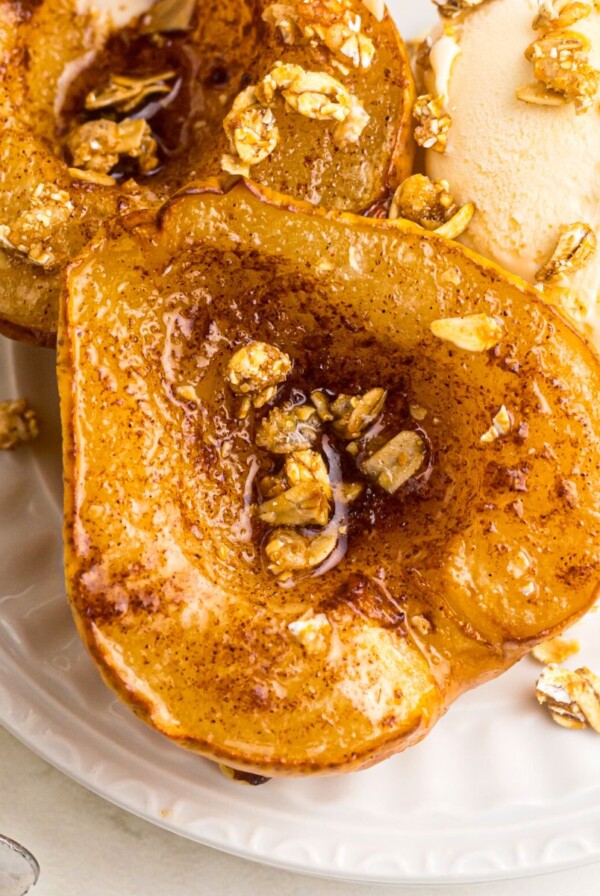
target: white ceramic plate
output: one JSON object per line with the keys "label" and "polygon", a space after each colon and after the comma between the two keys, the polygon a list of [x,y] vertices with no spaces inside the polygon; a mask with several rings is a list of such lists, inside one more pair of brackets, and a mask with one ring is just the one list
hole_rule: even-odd
{"label": "white ceramic plate", "polygon": [[[61,562],[61,507],[60,440],[53,353],[19,346],[0,339],[0,398],[28,395],[41,413],[43,435],[33,448],[0,455],[0,721],[41,756],[86,786],[120,806],[184,836],[251,859],[312,874],[365,881],[419,883],[478,881],[544,872],[600,859],[600,741],[589,732],[568,732],[553,725],[535,703],[532,689],[539,668],[529,659],[501,679],[463,698],[421,745],[372,770],[344,778],[273,782],[261,788],[242,788],[224,779],[213,765],[174,746],[133,717],[104,686],[77,637],[65,599]],[[600,667],[600,613],[590,615],[580,627],[583,649],[577,661]],[[399,19],[410,26],[404,33],[418,33],[432,16],[426,1],[398,0]]]}

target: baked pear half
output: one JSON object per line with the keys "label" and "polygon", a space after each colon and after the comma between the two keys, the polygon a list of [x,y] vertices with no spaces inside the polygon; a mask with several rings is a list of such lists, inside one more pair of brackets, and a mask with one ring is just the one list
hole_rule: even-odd
{"label": "baked pear half", "polygon": [[64,435],[66,573],[70,600],[80,633],[108,684],[146,721],[175,742],[233,767],[267,776],[344,772],[373,764],[421,740],[459,694],[503,672],[537,643],[562,631],[594,604],[600,578],[600,451],[600,363],[590,347],[531,288],[456,244],[406,222],[388,222],[323,211],[241,181],[192,185],[160,209],[112,222],[69,268],[62,312],[58,366]]}
{"label": "baked pear half", "polygon": [[61,272],[103,222],[132,209],[157,205],[188,181],[229,170],[250,172],[257,181],[318,204],[355,211],[365,210],[382,199],[409,173],[413,155],[411,120],[413,85],[406,50],[388,14],[379,22],[360,0],[292,0],[284,5],[257,0],[175,3],[162,1],[128,27],[116,31],[110,19],[71,0],[0,0],[0,333],[44,345],[53,344],[56,333]]}

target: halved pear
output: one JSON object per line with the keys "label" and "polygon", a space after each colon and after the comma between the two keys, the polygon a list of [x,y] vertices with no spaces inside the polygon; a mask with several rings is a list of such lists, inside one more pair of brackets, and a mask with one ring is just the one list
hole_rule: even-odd
{"label": "halved pear", "polygon": [[[374,763],[420,740],[460,693],[500,674],[536,644],[569,626],[594,603],[600,578],[600,409],[600,367],[595,353],[531,288],[454,243],[404,222],[385,222],[322,211],[241,181],[192,185],[155,214],[142,212],[110,225],[70,267],[62,311],[59,374],[64,429],[66,570],[70,600],[80,632],[107,682],[142,718],[176,742],[229,765],[267,775],[344,772]],[[282,588],[266,568],[263,540],[269,528],[253,510],[259,473],[274,461],[255,441],[259,421],[288,396],[297,403],[317,389],[323,394],[362,394],[373,389],[387,389],[385,414],[374,426],[419,432],[428,447],[427,468],[391,495],[371,483],[331,428],[322,444],[331,474],[364,483],[364,493],[352,504],[332,562]],[[271,403],[239,419],[240,399],[227,384],[228,363],[239,349],[257,340],[290,355],[292,371]],[[456,345],[457,317],[472,331],[467,350]],[[473,344],[474,333],[484,333],[484,345]]]}
{"label": "halved pear", "polygon": [[[409,173],[413,155],[411,112],[414,90],[406,50],[388,14],[380,23],[359,0],[314,5],[315,22],[333,23],[343,13],[361,24],[360,36],[373,44],[373,58],[364,68],[317,38],[309,40],[299,33],[286,45],[276,19],[262,20],[270,4],[265,0],[222,0],[218,3],[199,3],[187,29],[151,34],[143,21],[110,36],[110,26],[100,15],[79,13],[72,2],[49,0],[27,5],[17,0],[0,0],[0,165],[0,333],[44,345],[55,342],[61,272],[103,222],[135,208],[157,205],[191,179],[220,174],[223,155],[232,151],[222,123],[234,100],[248,85],[257,84],[280,61],[333,77],[359,102],[369,120],[357,141],[340,147],[333,137],[336,122],[315,120],[291,111],[279,90],[272,104],[280,138],[272,154],[252,168],[254,178],[279,190],[328,206],[359,211],[382,199]],[[68,137],[75,125],[99,119],[120,120],[131,116],[146,119],[158,144],[159,167],[145,175],[131,158],[113,170],[118,183],[108,186],[92,171],[74,172]],[[160,91],[127,109],[101,102],[85,110],[86,95],[105,93],[113,74],[149,78],[166,73]],[[284,6],[286,10],[314,7],[292,0]]]}

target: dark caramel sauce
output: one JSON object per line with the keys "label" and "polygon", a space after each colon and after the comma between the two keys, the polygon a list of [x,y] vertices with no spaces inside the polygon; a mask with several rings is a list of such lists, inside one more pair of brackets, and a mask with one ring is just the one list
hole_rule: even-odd
{"label": "dark caramel sauce", "polygon": [[[71,129],[88,121],[104,118],[119,121],[126,117],[146,119],[158,144],[160,167],[147,176],[140,176],[134,161],[123,159],[111,173],[118,181],[132,176],[139,182],[151,185],[168,177],[170,188],[185,183],[194,173],[190,168],[190,154],[193,160],[195,145],[211,127],[221,127],[222,118],[236,89],[233,72],[215,48],[202,46],[194,35],[194,25],[189,32],[155,35],[140,35],[135,28],[126,28],[113,35],[91,65],[79,74],[71,85],[61,111],[59,135],[63,140]],[[172,71],[176,76],[167,83],[171,88],[168,94],[146,97],[140,105],[126,112],[108,107],[91,111],[85,108],[85,96],[108,85],[111,74],[145,78],[164,71]]]}

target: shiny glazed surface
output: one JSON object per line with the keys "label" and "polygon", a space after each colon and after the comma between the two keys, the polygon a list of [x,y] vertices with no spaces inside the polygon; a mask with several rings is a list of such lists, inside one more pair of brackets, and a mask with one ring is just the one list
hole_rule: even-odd
{"label": "shiny glazed surface", "polygon": [[[191,188],[165,206],[156,223],[151,213],[137,214],[100,236],[69,270],[59,361],[65,445],[67,573],[70,597],[80,631],[109,683],[148,721],[177,742],[241,767],[269,774],[345,771],[379,760],[419,740],[459,693],[502,672],[538,641],[566,626],[593,604],[599,578],[598,518],[598,361],[590,349],[527,287],[459,247],[417,228],[291,207],[289,201],[240,182],[220,196],[216,186]],[[253,337],[277,344],[293,357],[298,385],[347,389],[386,386],[428,411],[423,425],[434,452],[431,476],[420,486],[382,500],[369,495],[351,523],[346,555],[332,571],[288,589],[280,589],[262,568],[259,556],[260,531],[248,510],[248,497],[259,458],[250,441],[252,420],[240,427],[222,375],[234,349]],[[483,312],[503,318],[506,338],[490,353],[466,353],[430,335],[434,318]],[[287,626],[310,609],[328,614],[333,634],[325,652],[307,653]],[[490,445],[479,441],[502,404],[515,418],[512,433]],[[199,400],[182,400],[178,388],[192,384]],[[423,635],[413,621],[424,615],[432,630]],[[525,574],[517,566],[524,552],[529,564]]]}
{"label": "shiny glazed surface", "polygon": [[[239,91],[268,72],[275,61],[281,60],[341,77],[329,52],[321,47],[284,45],[274,28],[261,21],[267,0],[232,0],[202,4],[189,32],[161,35],[158,42],[129,28],[110,40],[106,28],[90,15],[76,15],[71,0],[45,0],[41,3],[1,0],[0,5],[0,163],[5,174],[0,182],[0,223],[10,222],[25,208],[39,183],[50,183],[68,192],[76,211],[53,238],[56,263],[44,270],[17,252],[0,248],[0,332],[40,344],[54,343],[61,272],[68,260],[80,251],[102,222],[135,208],[157,204],[191,179],[219,174],[221,155],[230,149],[221,122]],[[410,122],[413,85],[405,49],[389,15],[379,24],[357,0],[365,32],[377,47],[372,67],[365,71],[352,69],[342,80],[358,95],[371,119],[358,144],[343,150],[333,145],[330,122],[315,121],[278,109],[281,142],[272,156],[253,170],[255,179],[289,194],[334,207],[360,211],[387,194],[389,189],[409,173],[413,152]],[[161,167],[149,176],[139,176],[132,168],[117,169],[119,183],[111,188],[71,179],[63,140],[72,123],[104,115],[81,116],[83,99],[90,89],[106,83],[110,74],[146,75],[170,68],[178,74],[171,94],[161,103],[150,103],[132,114],[146,117],[159,142]],[[140,186],[126,180],[133,174]]]}

